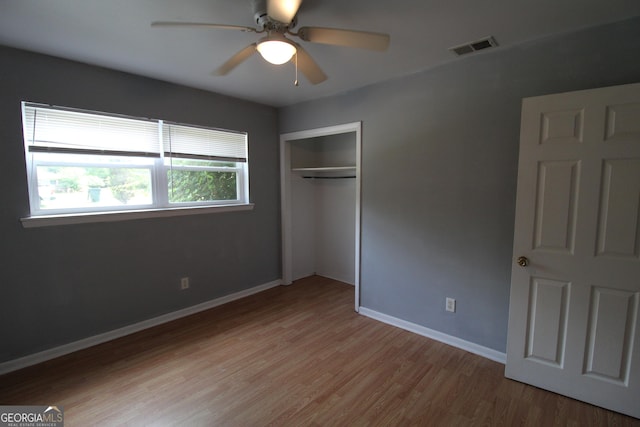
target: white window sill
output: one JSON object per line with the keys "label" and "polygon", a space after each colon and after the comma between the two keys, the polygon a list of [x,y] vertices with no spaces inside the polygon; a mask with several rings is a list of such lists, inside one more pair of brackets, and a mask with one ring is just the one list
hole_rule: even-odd
{"label": "white window sill", "polygon": [[254,204],[225,205],[200,207],[188,207],[122,211],[72,214],[34,216],[20,219],[24,228],[30,228],[65,225],[105,222],[110,222],[132,220],[150,218],[159,218],[206,214],[253,210]]}

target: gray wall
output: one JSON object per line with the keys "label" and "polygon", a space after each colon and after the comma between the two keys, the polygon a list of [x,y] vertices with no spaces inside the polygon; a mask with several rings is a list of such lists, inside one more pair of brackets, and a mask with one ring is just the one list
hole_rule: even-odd
{"label": "gray wall", "polygon": [[[517,173],[520,109],[522,97],[635,82],[640,81],[640,18],[619,23],[536,41],[514,48],[499,48],[492,52],[461,58],[451,64],[345,94],[280,109],[280,132],[289,132],[363,120],[362,198],[362,247],[361,294],[363,306],[500,351],[505,352]],[[446,313],[444,309],[446,296],[457,298],[457,314]]]}
{"label": "gray wall", "polygon": [[[280,278],[280,239],[277,111],[273,108],[118,72],[22,51],[0,47],[0,181],[2,188],[0,207],[0,362],[9,360],[94,335],[275,280]],[[20,104],[24,100],[246,131],[249,135],[250,197],[255,206],[253,211],[117,222],[24,229],[18,219],[29,214],[21,124]],[[181,276],[191,277],[191,290],[178,291]]]}

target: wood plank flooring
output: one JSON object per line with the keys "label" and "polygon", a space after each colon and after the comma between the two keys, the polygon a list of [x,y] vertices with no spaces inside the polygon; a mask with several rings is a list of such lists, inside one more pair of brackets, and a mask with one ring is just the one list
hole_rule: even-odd
{"label": "wood plank flooring", "polygon": [[0,404],[22,404],[59,405],[64,407],[66,426],[251,426],[283,425],[290,426],[465,426],[469,425],[578,426],[640,426],[640,421],[504,378],[503,365],[446,345],[358,315],[353,310],[353,287],[314,275],[286,287],[279,287],[191,316],[0,377]]}

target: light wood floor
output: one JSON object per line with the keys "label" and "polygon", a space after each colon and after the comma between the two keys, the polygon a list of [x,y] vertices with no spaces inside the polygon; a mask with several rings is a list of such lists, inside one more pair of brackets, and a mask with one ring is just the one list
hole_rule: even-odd
{"label": "light wood floor", "polygon": [[314,426],[411,426],[519,425],[542,426],[588,426],[593,425],[640,426],[640,421],[503,378],[503,365],[356,314],[353,310],[353,288],[342,283],[315,276],[286,287],[280,287],[164,325],[0,377],[0,404],[62,405],[65,410],[66,426],[176,425],[183,426],[263,426],[267,425]]}

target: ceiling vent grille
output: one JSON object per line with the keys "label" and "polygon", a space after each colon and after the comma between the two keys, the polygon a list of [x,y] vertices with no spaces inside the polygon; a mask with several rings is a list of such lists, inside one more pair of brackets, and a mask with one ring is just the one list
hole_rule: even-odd
{"label": "ceiling vent grille", "polygon": [[496,40],[491,36],[476,41],[449,48],[449,50],[459,56],[471,53],[477,51],[489,48],[498,46]]}

